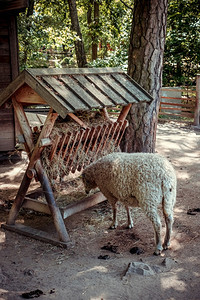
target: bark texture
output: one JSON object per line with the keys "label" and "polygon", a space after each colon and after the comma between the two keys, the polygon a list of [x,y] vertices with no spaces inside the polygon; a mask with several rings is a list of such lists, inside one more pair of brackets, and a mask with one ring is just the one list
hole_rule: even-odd
{"label": "bark texture", "polygon": [[77,36],[76,40],[75,41],[75,50],[76,54],[77,62],[78,67],[86,67],[87,65],[87,61],[85,52],[84,47],[81,31],[78,19],[77,9],[76,4],[76,0],[68,0],[68,3],[70,12],[71,22],[72,26],[71,26],[73,31],[76,32]]}
{"label": "bark texture", "polygon": [[160,97],[160,92],[162,85],[162,79],[163,57],[166,33],[167,7],[168,0],[135,0],[134,5],[132,28],[130,38],[129,56],[128,65],[128,74],[152,95],[154,99],[150,105],[145,103],[137,104],[133,105],[128,116],[129,124],[122,142],[122,150],[128,152],[154,152],[155,150],[157,120]]}

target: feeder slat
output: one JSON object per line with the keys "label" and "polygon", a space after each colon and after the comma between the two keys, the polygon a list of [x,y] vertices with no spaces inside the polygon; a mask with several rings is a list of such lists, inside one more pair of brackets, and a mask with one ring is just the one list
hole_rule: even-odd
{"label": "feeder slat", "polygon": [[102,153],[105,148],[105,147],[107,143],[107,139],[108,141],[110,133],[112,129],[113,124],[112,126],[112,124],[109,124],[107,130],[106,138],[105,139],[103,143],[102,148],[100,153]]}
{"label": "feeder slat", "polygon": [[[82,163],[84,163],[84,159],[82,159],[86,146],[87,140],[91,130],[90,128],[87,128],[85,132],[84,137],[83,136],[84,143],[81,150],[80,154],[80,158],[81,162],[80,161],[78,162],[77,163],[75,168],[79,171],[81,171],[82,167]],[[84,157],[85,159],[85,156]],[[75,173],[75,170],[74,171]]]}
{"label": "feeder slat", "polygon": [[123,122],[121,120],[119,123],[118,121],[118,126],[116,128],[116,135],[114,139],[114,145],[118,144],[117,143],[117,141],[120,135],[122,124],[123,126]]}
{"label": "feeder slat", "polygon": [[[84,153],[85,155],[83,162],[80,165],[80,170],[86,166],[87,164],[86,158],[89,151],[90,147],[92,143],[93,138],[95,133],[95,127],[92,127],[89,133],[88,138],[86,142]],[[87,144],[88,140],[89,142],[87,146]]]}
{"label": "feeder slat", "polygon": [[120,134],[119,139],[117,145],[118,147],[120,145],[122,137],[123,137],[126,127],[128,123],[128,121],[126,120],[124,120],[121,131],[121,136]]}
{"label": "feeder slat", "polygon": [[[73,142],[71,146],[70,150],[67,156],[67,160],[66,158],[65,163],[67,166],[70,158],[70,157],[72,154],[74,147],[75,143],[76,143],[78,138],[79,132],[78,131],[74,133],[73,136]],[[66,151],[65,154],[66,156]]]}
{"label": "feeder slat", "polygon": [[49,157],[50,163],[53,159],[53,158],[55,155],[57,148],[59,142],[61,138],[61,136],[57,135],[56,136],[54,142],[52,146],[51,151]]}
{"label": "feeder slat", "polygon": [[62,142],[59,149],[58,153],[58,157],[60,157],[61,154],[64,146],[65,144],[65,142],[68,136],[68,133],[67,132],[64,136],[64,137],[61,138]]}
{"label": "feeder slat", "polygon": [[66,147],[62,155],[62,159],[64,159],[66,155],[71,141],[73,137],[73,134],[70,132],[68,132],[67,135],[67,137],[66,137],[64,145],[66,145]]}
{"label": "feeder slat", "polygon": [[100,134],[101,138],[98,146],[95,152],[94,159],[95,162],[97,156],[98,156],[99,151],[103,143],[104,139],[104,138],[106,131],[108,125],[106,124],[104,124],[101,128]]}
{"label": "feeder slat", "polygon": [[74,150],[71,161],[68,165],[70,170],[71,170],[71,167],[73,163],[76,158],[77,154],[80,144],[82,141],[83,136],[84,134],[84,130],[81,130],[79,134],[77,146],[76,144],[76,147],[74,147]]}

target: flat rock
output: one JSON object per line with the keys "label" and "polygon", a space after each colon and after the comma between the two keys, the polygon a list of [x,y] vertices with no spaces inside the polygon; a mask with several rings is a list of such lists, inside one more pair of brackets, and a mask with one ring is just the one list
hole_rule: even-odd
{"label": "flat rock", "polygon": [[133,274],[136,274],[146,276],[150,276],[154,275],[160,271],[159,267],[155,268],[153,268],[147,264],[142,262],[131,262],[128,267],[127,272],[126,270],[125,276],[129,276]]}

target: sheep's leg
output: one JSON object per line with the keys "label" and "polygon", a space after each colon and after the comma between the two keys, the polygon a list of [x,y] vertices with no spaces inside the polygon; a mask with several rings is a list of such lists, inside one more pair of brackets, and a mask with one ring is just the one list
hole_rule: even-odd
{"label": "sheep's leg", "polygon": [[133,221],[130,213],[130,209],[129,206],[125,206],[127,212],[128,226],[129,229],[133,228]]}
{"label": "sheep's leg", "polygon": [[167,250],[170,245],[170,240],[172,229],[173,219],[173,215],[171,214],[172,215],[167,215],[164,211],[164,215],[166,226],[166,233],[163,246],[163,249]]}
{"label": "sheep's leg", "polygon": [[160,255],[163,248],[162,247],[161,236],[161,232],[162,228],[160,218],[157,212],[157,211],[153,210],[155,211],[150,210],[152,211],[148,211],[147,215],[151,221],[153,225],[155,233],[155,238],[156,248],[154,254],[156,255]]}
{"label": "sheep's leg", "polygon": [[109,200],[111,204],[113,212],[113,220],[110,226],[110,229],[116,229],[118,225],[117,216],[117,201],[114,200],[112,201]]}

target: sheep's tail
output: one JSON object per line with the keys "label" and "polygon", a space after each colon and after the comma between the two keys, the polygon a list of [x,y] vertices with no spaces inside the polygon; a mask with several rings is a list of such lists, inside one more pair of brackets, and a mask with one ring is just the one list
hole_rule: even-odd
{"label": "sheep's tail", "polygon": [[169,178],[171,179],[169,180],[163,181],[162,184],[162,193],[163,197],[162,202],[163,211],[165,216],[173,215],[173,210],[176,200],[176,179]]}

